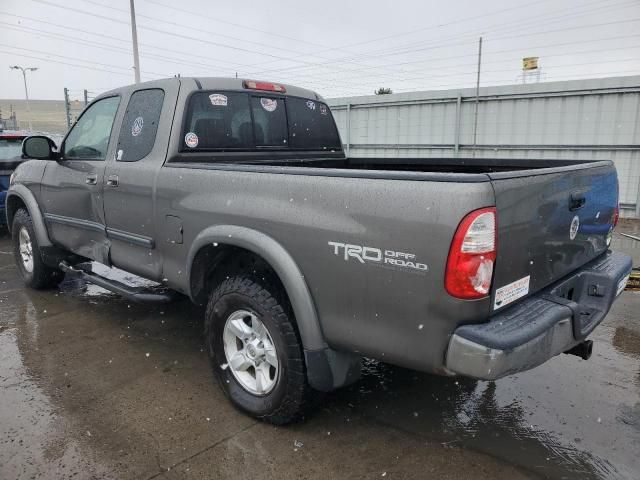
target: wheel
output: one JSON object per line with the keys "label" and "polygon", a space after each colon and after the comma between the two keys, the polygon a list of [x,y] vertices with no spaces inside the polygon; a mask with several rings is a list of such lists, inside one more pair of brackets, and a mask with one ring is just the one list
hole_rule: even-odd
{"label": "wheel", "polygon": [[205,335],[214,374],[224,392],[236,407],[261,420],[280,425],[301,419],[319,398],[319,393],[312,390],[307,381],[302,345],[296,329],[292,312],[285,294],[278,287],[263,285],[264,281],[244,276],[236,276],[223,281],[211,294],[207,307],[205,323]]}
{"label": "wheel", "polygon": [[14,216],[12,228],[14,250],[14,254],[17,266],[26,285],[35,289],[43,289],[57,286],[64,279],[64,274],[61,270],[45,265],[39,253],[39,249],[32,221],[28,212],[24,209],[19,209]]}

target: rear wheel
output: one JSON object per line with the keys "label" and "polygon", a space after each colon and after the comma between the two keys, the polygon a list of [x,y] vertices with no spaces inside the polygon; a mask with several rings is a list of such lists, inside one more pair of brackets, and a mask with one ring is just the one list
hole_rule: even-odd
{"label": "rear wheel", "polygon": [[19,209],[14,216],[12,228],[14,251],[15,260],[19,271],[26,285],[35,289],[43,289],[57,286],[64,279],[64,274],[61,270],[45,265],[41,257],[32,221],[28,212],[24,209]]}
{"label": "rear wheel", "polygon": [[225,280],[213,291],[208,304],[205,323],[206,340],[213,369],[222,389],[235,406],[257,418],[276,424],[285,424],[302,418],[319,393],[312,390],[307,381],[303,352],[298,333],[295,328],[293,315],[285,295],[277,287],[251,277],[237,276]]}

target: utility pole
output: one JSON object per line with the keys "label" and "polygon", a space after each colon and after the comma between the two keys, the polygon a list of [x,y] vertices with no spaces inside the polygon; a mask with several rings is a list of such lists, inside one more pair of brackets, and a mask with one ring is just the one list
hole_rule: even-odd
{"label": "utility pole", "polygon": [[70,107],[69,99],[68,90],[65,86],[64,90],[65,104],[66,121],[68,130],[71,126],[71,122]]}
{"label": "utility pole", "polygon": [[134,65],[135,79],[135,83],[140,83],[140,73],[139,58],[138,47],[137,32],[135,15],[135,11],[134,0],[130,0],[130,11],[131,19],[132,39],[133,47]]}
{"label": "utility pole", "polygon": [[479,94],[480,78],[481,66],[482,44],[482,37],[479,38],[478,58],[477,73],[476,90],[475,107],[474,116],[473,139],[473,152],[472,156],[475,157],[476,153],[477,135],[478,114],[479,106]]}
{"label": "utility pole", "polygon": [[84,92],[84,103],[85,109],[88,104],[88,93],[87,89],[84,89],[83,94]]}
{"label": "utility pole", "polygon": [[23,67],[17,65],[8,67],[11,69],[17,69],[22,71],[24,83],[26,103],[27,108],[28,120],[29,130],[32,131],[33,129],[32,125],[31,112],[28,93],[26,74],[27,71],[35,71],[39,68],[35,67]]}

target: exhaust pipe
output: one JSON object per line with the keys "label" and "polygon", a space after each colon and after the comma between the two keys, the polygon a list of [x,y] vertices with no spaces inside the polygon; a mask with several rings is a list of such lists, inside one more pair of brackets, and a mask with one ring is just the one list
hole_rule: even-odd
{"label": "exhaust pipe", "polygon": [[585,340],[572,348],[564,352],[566,354],[576,355],[584,360],[588,360],[591,356],[593,351],[593,340]]}

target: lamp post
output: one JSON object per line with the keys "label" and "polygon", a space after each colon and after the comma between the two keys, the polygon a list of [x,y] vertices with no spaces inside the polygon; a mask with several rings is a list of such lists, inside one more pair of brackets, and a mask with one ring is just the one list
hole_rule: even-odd
{"label": "lamp post", "polygon": [[32,126],[31,115],[28,92],[26,76],[26,71],[35,71],[39,68],[35,67],[23,67],[15,65],[8,68],[13,69],[21,70],[23,75],[26,103],[27,107],[28,117],[29,130],[31,131],[33,130]]}

